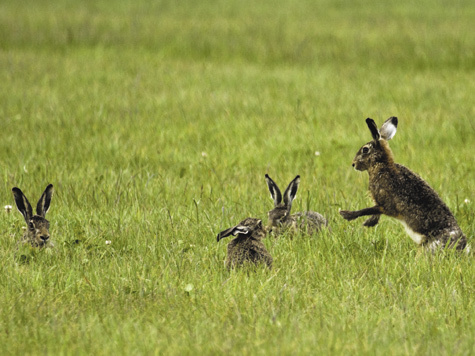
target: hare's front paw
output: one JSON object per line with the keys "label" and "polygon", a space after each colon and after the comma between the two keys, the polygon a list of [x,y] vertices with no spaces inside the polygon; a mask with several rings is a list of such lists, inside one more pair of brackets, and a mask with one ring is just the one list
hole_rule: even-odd
{"label": "hare's front paw", "polygon": [[341,210],[340,213],[341,216],[345,219],[349,221],[352,220],[356,219],[358,216],[358,214],[356,212],[352,211]]}

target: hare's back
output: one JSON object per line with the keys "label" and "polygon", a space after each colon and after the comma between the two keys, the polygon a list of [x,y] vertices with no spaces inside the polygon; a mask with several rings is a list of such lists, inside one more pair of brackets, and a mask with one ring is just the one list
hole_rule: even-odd
{"label": "hare's back", "polygon": [[328,226],[328,221],[324,216],[317,212],[313,211],[308,211],[304,212],[299,212],[292,215],[296,222],[298,227],[305,230],[305,228],[310,235],[319,231],[323,228]]}
{"label": "hare's back", "polygon": [[399,198],[397,204],[398,208],[399,218],[403,220],[408,224],[410,228],[424,235],[430,234],[432,235],[440,230],[458,228],[455,218],[449,208],[435,191],[420,177],[404,166],[398,165],[399,171],[400,183],[398,189],[399,191],[397,195]]}
{"label": "hare's back", "polygon": [[406,209],[412,210],[411,207],[417,209],[426,214],[434,213],[439,214],[444,213],[452,215],[446,204],[443,201],[435,190],[429,186],[429,184],[419,176],[404,166],[400,165],[397,165],[399,169],[399,173],[397,181],[397,195],[401,197],[400,203]]}
{"label": "hare's back", "polygon": [[237,239],[237,238],[228,243],[228,263],[234,266],[238,266],[241,265],[247,261],[257,264],[263,262],[271,268],[272,262],[272,258],[262,241],[251,239]]}

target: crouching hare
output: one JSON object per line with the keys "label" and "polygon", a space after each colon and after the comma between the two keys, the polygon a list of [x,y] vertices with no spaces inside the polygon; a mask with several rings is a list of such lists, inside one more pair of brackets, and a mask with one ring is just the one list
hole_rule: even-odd
{"label": "crouching hare", "polygon": [[36,208],[37,215],[33,215],[33,209],[26,197],[20,189],[16,187],[12,188],[12,192],[18,209],[23,216],[27,225],[26,230],[20,242],[29,244],[33,247],[54,247],[50,240],[49,225],[49,221],[44,218],[49,209],[53,193],[53,185],[49,183],[38,202]]}
{"label": "crouching hare", "polygon": [[296,196],[300,181],[300,176],[298,175],[290,182],[283,195],[275,182],[266,174],[265,177],[271,196],[274,202],[274,209],[268,212],[268,231],[278,234],[285,228],[290,228],[292,232],[302,231],[311,234],[318,233],[323,227],[328,228],[328,223],[327,219],[317,212],[312,211],[300,212],[290,214],[292,203]]}
{"label": "crouching hare", "polygon": [[352,164],[355,169],[361,171],[367,170],[369,175],[369,189],[375,204],[375,206],[355,211],[340,210],[341,216],[347,220],[352,220],[362,216],[371,216],[362,224],[368,227],[377,225],[382,214],[395,218],[404,226],[406,231],[414,242],[433,252],[440,248],[454,248],[462,251],[467,245],[467,240],[453,215],[447,206],[438,195],[424,180],[407,168],[394,162],[393,155],[389,147],[388,142],[396,133],[398,121],[397,117],[391,117],[378,129],[374,121],[369,118],[365,120],[374,139],[360,148],[355,157]]}
{"label": "crouching hare", "polygon": [[237,225],[220,232],[217,236],[217,242],[230,235],[237,236],[237,237],[230,241],[227,247],[227,254],[226,265],[227,269],[242,266],[244,263],[249,262],[255,264],[265,263],[270,269],[272,266],[273,258],[271,257],[262,241],[266,234],[265,230],[260,219],[252,218],[246,218]]}

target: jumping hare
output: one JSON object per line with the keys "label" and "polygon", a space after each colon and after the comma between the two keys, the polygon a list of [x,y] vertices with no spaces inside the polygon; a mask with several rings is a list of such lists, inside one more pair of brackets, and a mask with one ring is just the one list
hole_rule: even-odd
{"label": "jumping hare", "polygon": [[328,227],[328,222],[322,215],[317,212],[311,211],[303,212],[298,212],[291,215],[290,213],[293,200],[295,199],[300,181],[300,176],[298,175],[292,180],[286,189],[283,196],[277,184],[266,174],[265,177],[271,196],[274,202],[274,209],[268,212],[268,231],[273,232],[280,233],[283,228],[291,228],[295,233],[299,230],[312,234],[319,232],[324,227]]}
{"label": "jumping hare", "polygon": [[404,226],[406,231],[414,242],[433,252],[439,248],[454,247],[458,250],[463,250],[467,244],[467,240],[448,207],[437,194],[424,180],[407,168],[394,162],[393,155],[389,147],[388,142],[396,133],[398,121],[397,117],[390,117],[382,126],[379,131],[373,119],[367,118],[366,122],[374,139],[362,146],[357,153],[352,164],[355,169],[361,171],[367,170],[369,175],[369,189],[375,203],[373,207],[355,211],[340,210],[341,216],[347,220],[352,220],[362,216],[371,216],[362,224],[368,227],[376,225],[379,221],[381,214],[385,214],[398,220]]}
{"label": "jumping hare", "polygon": [[266,234],[266,232],[262,225],[262,221],[260,219],[252,218],[246,218],[237,225],[220,232],[217,236],[217,242],[230,235],[237,236],[237,237],[230,241],[227,247],[227,254],[226,265],[227,269],[241,266],[246,262],[250,262],[256,264],[264,263],[271,269],[273,260],[262,241]]}
{"label": "jumping hare", "polygon": [[43,193],[37,204],[36,210],[37,214],[33,216],[33,210],[29,202],[26,197],[20,189],[16,187],[12,188],[12,190],[17,208],[23,216],[27,225],[27,228],[21,240],[21,243],[27,243],[34,247],[51,247],[54,245],[50,242],[49,221],[44,218],[49,209],[53,193],[53,185],[49,184]]}

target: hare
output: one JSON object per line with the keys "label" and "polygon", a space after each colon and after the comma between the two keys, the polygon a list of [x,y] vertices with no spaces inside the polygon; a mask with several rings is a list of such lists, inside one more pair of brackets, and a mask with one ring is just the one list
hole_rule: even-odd
{"label": "hare", "polygon": [[260,219],[252,218],[246,218],[237,225],[220,232],[217,236],[217,242],[230,235],[238,236],[228,243],[227,252],[226,266],[228,269],[241,266],[246,262],[250,262],[256,264],[264,263],[271,269],[273,260],[262,241],[266,234],[266,232],[262,225],[262,221]]}
{"label": "hare", "polygon": [[17,208],[23,216],[27,225],[27,228],[21,240],[21,243],[27,243],[34,247],[54,247],[50,240],[49,225],[49,221],[44,218],[49,209],[53,193],[53,185],[49,184],[43,193],[37,204],[36,210],[37,214],[33,216],[33,210],[26,197],[20,189],[16,187],[12,188],[12,190]]}
{"label": "hare", "polygon": [[290,215],[293,200],[295,199],[300,181],[300,177],[298,174],[290,183],[284,193],[283,198],[279,187],[266,173],[265,178],[274,203],[274,209],[268,212],[268,228],[269,232],[275,232],[280,233],[282,229],[286,227],[290,228],[295,232],[299,230],[312,234],[319,232],[324,227],[328,227],[328,221],[320,214],[314,211],[300,212]]}
{"label": "hare", "polygon": [[388,142],[396,133],[398,121],[397,117],[391,117],[385,121],[379,131],[373,119],[367,118],[366,123],[374,139],[361,147],[354,158],[352,165],[356,170],[363,171],[367,170],[369,175],[369,189],[375,204],[375,206],[355,211],[340,211],[341,216],[347,220],[352,220],[362,216],[371,216],[362,224],[367,227],[375,226],[379,221],[381,214],[385,214],[396,219],[404,226],[406,231],[416,244],[420,245],[433,252],[440,248],[448,247],[463,250],[467,244],[467,240],[448,207],[437,194],[424,180],[407,168],[394,162],[393,155],[389,147]]}

